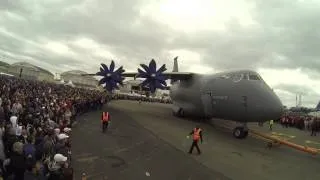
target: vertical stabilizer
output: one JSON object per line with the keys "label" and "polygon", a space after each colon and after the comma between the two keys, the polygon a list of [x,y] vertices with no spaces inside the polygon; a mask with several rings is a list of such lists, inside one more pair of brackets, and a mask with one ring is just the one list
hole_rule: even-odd
{"label": "vertical stabilizer", "polygon": [[[173,71],[171,72],[179,72],[178,65],[178,56],[174,58],[174,60]],[[177,80],[175,79],[171,79],[171,84],[175,83]]]}
{"label": "vertical stabilizer", "polygon": [[174,60],[173,71],[171,72],[179,72],[178,65],[178,56],[174,58]]}

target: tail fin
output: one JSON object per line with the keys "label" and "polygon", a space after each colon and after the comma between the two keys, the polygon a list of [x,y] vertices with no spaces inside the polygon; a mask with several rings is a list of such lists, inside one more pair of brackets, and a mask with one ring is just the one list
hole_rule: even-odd
{"label": "tail fin", "polygon": [[178,61],[178,56],[174,58],[174,60],[173,71],[171,72],[179,72],[178,66],[178,62],[177,59]]}
{"label": "tail fin", "polygon": [[[171,72],[179,72],[178,63],[178,56],[174,58],[174,60],[173,71]],[[171,79],[171,84],[175,83],[177,80],[175,79]]]}

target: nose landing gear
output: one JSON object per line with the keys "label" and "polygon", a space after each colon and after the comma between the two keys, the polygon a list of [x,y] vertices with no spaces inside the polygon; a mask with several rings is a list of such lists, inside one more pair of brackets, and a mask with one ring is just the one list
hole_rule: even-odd
{"label": "nose landing gear", "polygon": [[181,108],[179,108],[177,112],[174,112],[173,110],[173,115],[177,117],[183,118],[185,115],[184,110]]}

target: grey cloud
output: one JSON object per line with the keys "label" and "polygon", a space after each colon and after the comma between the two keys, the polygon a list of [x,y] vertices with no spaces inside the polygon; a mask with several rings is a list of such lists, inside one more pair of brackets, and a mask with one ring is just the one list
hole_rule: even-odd
{"label": "grey cloud", "polygon": [[[121,62],[126,64],[131,69],[137,65],[137,61],[142,61],[148,57],[160,57],[161,58],[167,43],[164,37],[168,37],[170,32],[169,28],[164,28],[154,22],[147,19],[141,19],[139,11],[139,5],[144,2],[138,0],[134,1],[97,1],[96,0],[92,10],[89,5],[90,16],[75,10],[67,12],[68,7],[63,4],[58,4],[42,11],[45,11],[40,20],[30,16],[26,16],[22,13],[19,13],[28,19],[23,23],[17,24],[13,24],[6,26],[10,31],[19,33],[17,31],[24,28],[24,32],[19,32],[23,36],[36,40],[46,36],[56,40],[72,41],[78,37],[85,36],[91,38],[99,43],[109,45],[107,50],[122,58]],[[45,60],[43,55],[41,59]],[[55,64],[60,63],[52,61]],[[63,11],[67,13],[59,13]],[[32,22],[31,27],[29,22]],[[55,58],[49,58],[50,60]]]}
{"label": "grey cloud", "polygon": [[[29,5],[24,4],[25,9],[35,8],[34,14],[41,13],[42,17],[28,16],[23,12],[19,13],[27,19],[24,23],[9,24],[5,26],[14,33],[23,28],[22,35],[35,40],[42,37],[49,37],[56,40],[71,40],[83,36],[89,37],[100,43],[108,45],[108,50],[120,57],[125,61],[132,63],[136,61],[151,57],[165,58],[167,49],[189,49],[201,53],[204,63],[218,69],[268,67],[275,68],[290,67],[288,68],[304,67],[312,69],[320,69],[320,63],[317,59],[320,53],[317,49],[320,37],[316,29],[320,23],[317,19],[320,11],[315,6],[299,4],[297,0],[289,1],[285,0],[279,1],[272,0],[268,1],[255,0],[256,8],[254,12],[254,19],[261,24],[257,27],[244,28],[234,19],[227,24],[228,29],[227,33],[207,32],[198,33],[193,36],[175,32],[166,26],[156,23],[147,18],[141,18],[138,7],[146,1],[133,0],[129,1],[91,1],[91,5],[87,4],[90,15],[71,8],[84,2],[72,0],[68,2],[49,4],[44,1],[37,6],[33,4]],[[288,59],[279,59],[277,55],[283,56]],[[159,60],[164,62],[169,60]],[[170,37],[173,41],[169,42]]]}
{"label": "grey cloud", "polygon": [[[227,23],[227,32],[219,32],[211,31],[188,34],[174,31],[166,25],[155,22],[151,19],[140,15],[139,8],[148,0],[88,0],[48,1],[44,0],[40,1],[17,0],[13,1],[0,1],[0,11],[8,11],[25,18],[16,22],[12,19],[0,18],[0,22],[8,31],[25,38],[34,43],[33,45],[22,40],[14,39],[0,34],[0,50],[23,56],[28,56],[36,60],[45,67],[52,71],[61,71],[68,70],[72,67],[82,69],[89,72],[96,72],[101,61],[109,65],[111,57],[96,57],[90,52],[74,46],[71,42],[82,37],[86,37],[106,46],[105,50],[115,55],[116,66],[124,65],[126,69],[135,70],[140,63],[147,63],[151,58],[155,58],[158,64],[166,63],[170,71],[172,67],[172,58],[167,51],[179,49],[191,50],[201,54],[203,64],[220,70],[242,68],[302,68],[313,78],[319,77],[320,61],[316,58],[320,56],[318,49],[320,36],[317,30],[320,24],[318,20],[320,13],[320,4],[302,4],[295,0],[250,0],[257,5],[253,12],[253,18],[258,22],[258,26],[244,27],[235,19]],[[74,52],[79,54],[79,59],[56,54],[43,48],[44,43],[51,40],[64,43]],[[293,89],[285,86],[276,87],[284,90]],[[81,11],[84,6],[87,11]],[[16,56],[11,59],[17,61]],[[316,95],[312,92],[309,96]]]}
{"label": "grey cloud", "polygon": [[276,93],[278,89],[289,93],[290,94],[284,94],[278,93],[278,95],[282,97],[282,101],[290,104],[295,105],[296,103],[296,97],[300,95],[301,95],[301,102],[303,106],[311,107],[315,107],[319,99],[316,98],[319,97],[320,94],[313,89],[306,87],[297,85],[289,84],[278,84],[280,85],[276,85],[274,88],[276,91]]}
{"label": "grey cloud", "polygon": [[[203,50],[203,62],[209,65],[220,69],[239,68],[253,68],[262,67],[281,68],[285,67],[292,68],[304,67],[312,69],[320,70],[320,62],[318,59],[320,52],[318,48],[320,44],[320,35],[317,30],[320,25],[318,18],[320,14],[320,5],[304,3],[306,4],[299,3],[298,0],[285,1],[273,0],[267,1],[259,0],[251,1],[256,3],[256,8],[254,12],[254,19],[259,23],[259,27],[243,27],[235,20],[230,21],[228,25],[228,29],[227,33],[217,33],[213,32],[203,33],[200,37],[195,36],[185,40],[186,37],[179,38],[181,46],[187,44],[186,48]],[[277,54],[288,58],[285,60],[280,60],[273,54]]]}
{"label": "grey cloud", "polygon": [[293,94],[301,94],[305,96],[310,96],[314,97],[315,96],[319,96],[319,93],[318,93],[312,89],[309,88],[304,86],[291,84],[279,84],[273,87],[276,89],[279,89],[284,90]]}
{"label": "grey cloud", "polygon": [[0,10],[13,10],[20,9],[21,1],[19,0],[13,0],[15,1],[9,0],[1,0],[0,3]]}

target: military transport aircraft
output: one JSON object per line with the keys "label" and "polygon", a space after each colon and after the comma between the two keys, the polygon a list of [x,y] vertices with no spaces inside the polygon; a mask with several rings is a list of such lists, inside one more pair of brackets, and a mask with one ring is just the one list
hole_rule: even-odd
{"label": "military transport aircraft", "polygon": [[248,134],[247,122],[263,122],[280,118],[283,106],[279,98],[260,76],[257,72],[249,70],[242,70],[218,73],[209,75],[185,72],[178,72],[177,56],[174,60],[173,72],[166,72],[165,63],[157,70],[155,60],[151,60],[148,66],[144,64],[140,64],[143,70],[138,68],[138,72],[125,72],[122,66],[115,70],[115,64],[113,60],[108,68],[105,64],[101,64],[100,71],[95,74],[83,74],[83,76],[100,76],[104,77],[99,82],[99,84],[105,84],[105,88],[111,92],[121,84],[126,77],[142,78],[146,79],[140,85],[146,87],[153,93],[158,89],[164,89],[167,85],[166,80],[171,79],[170,96],[173,102],[173,113],[175,116],[182,117],[190,116],[209,119],[212,118],[218,118],[230,120],[238,122],[238,126],[234,128],[233,133],[234,137],[239,138],[246,138]]}

